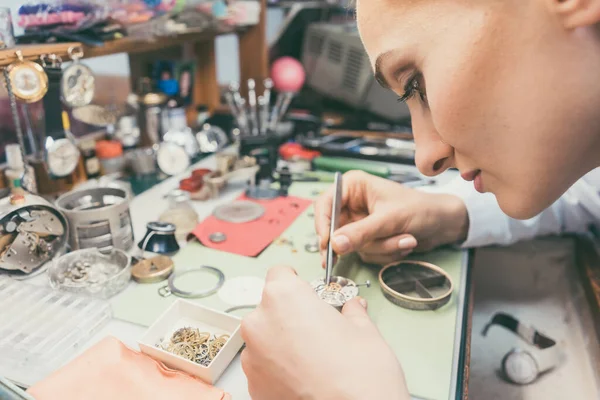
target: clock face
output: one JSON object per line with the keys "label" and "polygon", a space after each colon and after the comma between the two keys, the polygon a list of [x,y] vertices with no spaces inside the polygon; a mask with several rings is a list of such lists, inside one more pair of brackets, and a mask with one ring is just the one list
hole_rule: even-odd
{"label": "clock face", "polygon": [[81,107],[90,104],[94,95],[95,89],[95,79],[89,67],[79,63],[75,63],[64,70],[61,82],[62,99],[65,104],[70,107]]}
{"label": "clock face", "polygon": [[513,351],[507,355],[503,363],[504,372],[512,382],[523,385],[531,383],[537,378],[538,372],[538,368],[537,364],[531,355],[524,351],[520,351]]}
{"label": "clock face", "polygon": [[14,95],[20,100],[30,103],[40,100],[44,96],[48,89],[48,85],[47,76],[41,67],[37,64],[32,62],[27,61],[25,62],[19,62],[8,67],[11,84]]}
{"label": "clock face", "polygon": [[50,173],[57,177],[63,177],[73,172],[77,166],[80,157],[80,153],[77,147],[67,139],[59,139],[52,144],[48,150],[47,162]]}
{"label": "clock face", "polygon": [[184,172],[190,165],[190,159],[184,148],[176,144],[168,142],[163,142],[160,146],[157,152],[157,163],[161,171],[168,175],[176,175]]}

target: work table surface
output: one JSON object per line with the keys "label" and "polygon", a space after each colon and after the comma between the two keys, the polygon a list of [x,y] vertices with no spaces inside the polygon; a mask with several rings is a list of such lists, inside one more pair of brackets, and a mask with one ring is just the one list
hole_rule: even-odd
{"label": "work table surface", "polygon": [[[388,330],[386,337],[392,341],[396,337],[399,357],[405,369],[410,391],[419,393],[415,398],[432,400],[461,398],[463,389],[461,384],[468,343],[464,338],[468,333],[465,322],[468,317],[468,284],[467,280],[468,258],[467,252],[450,249],[437,251],[419,258],[425,261],[438,262],[443,268],[445,263],[453,264],[451,274],[458,279],[451,303],[447,306],[446,325],[436,325],[427,314],[435,312],[417,312],[404,310],[401,319],[397,336],[389,326],[390,312],[386,312],[378,284],[374,283],[365,297],[374,308],[369,313],[380,328]],[[123,304],[132,304],[135,295],[141,291],[140,285],[132,281],[127,289],[110,300],[113,310],[114,317],[97,335],[87,342],[83,351],[108,335],[114,336],[133,349],[139,349],[137,341],[141,338],[149,323],[143,318],[128,318],[127,314],[136,310]],[[190,173],[185,174],[168,179],[135,197],[130,204],[134,235],[136,244],[145,235],[147,222],[158,220],[159,216],[169,206],[165,195],[170,191],[177,188],[179,180]],[[215,385],[227,391],[237,400],[250,399],[247,389],[247,382],[242,370],[239,354]],[[420,364],[419,357],[404,340],[420,340],[421,335],[425,338],[440,336],[440,342],[422,346],[423,352],[443,353],[424,355],[424,359],[442,357],[435,367],[435,378],[428,383],[418,370],[428,366]],[[242,193],[242,187],[228,189],[219,198],[202,202],[191,202],[201,221],[209,216],[217,205],[234,200]],[[176,270],[180,257],[187,257],[202,246],[196,242],[184,246],[175,259]],[[358,280],[370,277],[368,271],[357,269],[352,263],[344,266],[346,272],[353,270]],[[300,276],[309,279],[314,275],[321,274],[319,265],[300,270]],[[193,168],[216,168],[215,157],[209,157],[196,164]],[[264,265],[266,261],[249,259],[247,265],[261,264],[259,275],[273,265]],[[30,280],[36,284],[47,284],[46,274]],[[438,179],[441,184],[456,175],[450,171]],[[426,332],[437,326],[449,326],[446,332]],[[138,249],[133,248],[131,253],[139,256]],[[140,302],[140,309],[150,305]],[[273,264],[282,264],[281,260],[276,259]],[[293,184],[290,195],[295,195]],[[263,260],[269,260],[275,257],[268,257]],[[448,340],[443,340],[444,333]],[[415,168],[405,167],[411,171]],[[132,324],[131,320],[139,320]],[[295,267],[294,262],[289,263]]]}

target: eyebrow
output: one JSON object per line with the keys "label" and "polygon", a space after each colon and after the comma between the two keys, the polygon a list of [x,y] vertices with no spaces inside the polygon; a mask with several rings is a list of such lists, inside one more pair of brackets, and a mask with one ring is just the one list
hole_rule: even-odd
{"label": "eyebrow", "polygon": [[379,85],[389,90],[390,86],[382,71],[382,65],[385,61],[391,54],[391,50],[383,53],[378,56],[375,62],[375,78]]}
{"label": "eyebrow", "polygon": [[[382,70],[383,68],[382,64],[386,61],[387,58],[393,57],[394,53],[393,49],[383,53],[378,56],[375,62],[375,79],[383,88],[387,89],[391,89],[391,86],[389,82],[386,78]],[[404,72],[415,67],[412,63],[408,65],[405,65],[397,70],[393,74],[395,79],[401,75]]]}

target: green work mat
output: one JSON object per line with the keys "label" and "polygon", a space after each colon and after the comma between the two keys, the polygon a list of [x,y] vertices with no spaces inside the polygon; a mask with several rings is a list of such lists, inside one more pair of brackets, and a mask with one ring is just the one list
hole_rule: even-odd
{"label": "green work mat", "polygon": [[[462,251],[445,249],[414,257],[440,266],[451,275],[456,289],[449,304],[436,311],[412,311],[398,307],[384,297],[378,284],[378,267],[364,265],[357,256],[343,256],[334,271],[334,275],[345,276],[359,284],[371,280],[371,288],[360,287],[360,295],[369,301],[369,314],[397,355],[403,367],[411,394],[424,399],[437,400],[448,400],[451,386],[453,358],[455,351],[458,306],[457,301],[461,281]],[[268,268],[277,265],[286,265],[295,268],[301,278],[310,281],[324,276],[319,253],[305,252],[304,245],[315,236],[314,225],[314,210],[311,205],[285,232],[282,236],[255,258],[241,256],[207,248],[197,242],[189,243],[174,258],[176,272],[203,265],[216,267],[223,271],[226,280],[239,277],[255,277],[264,278]],[[154,284],[139,284],[132,282],[130,287],[112,300],[113,311],[116,318],[149,327],[178,297],[172,296],[165,298],[158,295],[158,289],[166,285],[166,281]],[[331,184],[317,183],[293,183],[290,195],[312,199],[316,198]],[[208,273],[186,275],[181,286],[183,290],[210,287],[217,279]],[[216,294],[206,298],[193,300],[202,305],[219,310],[224,310],[231,307]]]}

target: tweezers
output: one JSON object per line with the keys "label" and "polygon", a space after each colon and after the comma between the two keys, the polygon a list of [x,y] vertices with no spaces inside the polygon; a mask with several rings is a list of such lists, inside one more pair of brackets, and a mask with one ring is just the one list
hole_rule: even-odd
{"label": "tweezers", "polygon": [[334,194],[332,204],[329,239],[327,248],[326,259],[326,266],[325,285],[328,286],[331,281],[333,266],[334,252],[332,246],[332,238],[334,233],[337,229],[339,224],[339,217],[341,212],[342,194],[342,175],[340,172],[336,172],[334,179]]}

